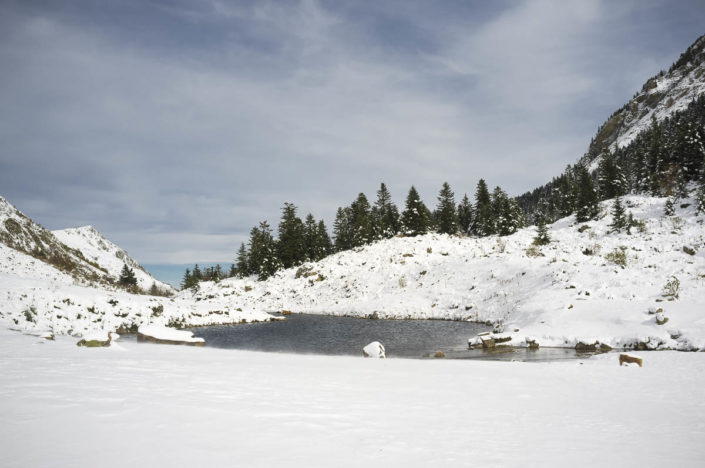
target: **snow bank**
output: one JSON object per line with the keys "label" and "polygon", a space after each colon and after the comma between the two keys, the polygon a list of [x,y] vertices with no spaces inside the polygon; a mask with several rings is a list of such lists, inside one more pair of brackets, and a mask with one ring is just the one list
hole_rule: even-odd
{"label": "snow bank", "polygon": [[158,325],[146,325],[138,327],[138,338],[150,338],[156,342],[171,343],[182,343],[205,344],[205,339],[193,336],[193,332],[184,330],[180,330]]}

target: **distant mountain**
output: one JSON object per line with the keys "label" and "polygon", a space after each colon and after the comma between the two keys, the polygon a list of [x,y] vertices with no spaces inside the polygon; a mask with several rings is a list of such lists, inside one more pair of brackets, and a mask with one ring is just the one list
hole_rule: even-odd
{"label": "distant mountain", "polygon": [[63,244],[81,252],[88,259],[108,272],[111,277],[117,280],[124,265],[133,269],[137,280],[137,285],[140,289],[148,291],[154,285],[161,290],[172,292],[173,288],[169,285],[157,280],[148,273],[137,261],[130,257],[128,253],[107,239],[91,225],[82,227],[51,231]]}
{"label": "distant mountain", "polygon": [[140,289],[148,291],[153,284],[162,291],[173,292],[172,287],[153,278],[133,259],[123,250],[108,240],[91,226],[51,232],[29,218],[2,197],[0,197],[0,242],[8,247],[26,254],[48,264],[80,281],[105,285],[112,285],[116,283],[124,263],[134,269]]}

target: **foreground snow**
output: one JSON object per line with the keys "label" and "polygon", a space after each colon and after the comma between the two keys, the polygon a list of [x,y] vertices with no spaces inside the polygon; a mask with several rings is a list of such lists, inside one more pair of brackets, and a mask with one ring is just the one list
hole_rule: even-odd
{"label": "foreground snow", "polygon": [[698,353],[643,353],[644,367],[618,367],[616,353],[579,361],[540,363],[377,359],[271,354],[126,342],[106,348],[77,348],[71,338],[59,337],[53,342],[0,329],[0,447],[0,466],[279,466],[699,466],[705,454],[705,402],[702,397],[705,380],[705,355]]}

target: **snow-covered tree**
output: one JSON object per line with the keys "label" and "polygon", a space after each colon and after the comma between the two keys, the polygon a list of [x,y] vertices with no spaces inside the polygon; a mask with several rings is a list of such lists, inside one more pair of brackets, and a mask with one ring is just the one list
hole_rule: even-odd
{"label": "snow-covered tree", "polygon": [[456,234],[458,231],[458,218],[455,205],[454,194],[447,182],[444,182],[438,196],[438,205],[436,211],[436,226],[437,232],[445,234]]}
{"label": "snow-covered tree", "polygon": [[412,236],[420,235],[424,234],[428,231],[430,222],[429,212],[426,206],[421,200],[419,194],[413,185],[410,189],[406,199],[405,209],[401,216],[401,223],[403,232],[407,235]]}

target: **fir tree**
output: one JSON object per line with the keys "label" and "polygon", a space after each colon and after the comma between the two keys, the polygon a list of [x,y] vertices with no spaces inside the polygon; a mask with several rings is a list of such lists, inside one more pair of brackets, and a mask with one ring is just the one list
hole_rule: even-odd
{"label": "fir tree", "polygon": [[384,183],[381,183],[380,188],[377,192],[377,199],[375,203],[374,210],[375,237],[379,238],[391,238],[399,232],[399,214],[396,205],[392,202],[391,195]]}
{"label": "fir tree", "polygon": [[137,279],[132,268],[129,268],[125,263],[119,277],[119,281],[118,281],[121,286],[128,287],[133,287],[137,285]]}
{"label": "fir tree", "polygon": [[620,196],[614,199],[611,215],[612,215],[612,221],[610,227],[613,232],[619,232],[626,227],[627,221],[625,218],[625,210],[621,202]]}
{"label": "fir tree", "polygon": [[584,166],[580,165],[577,168],[577,194],[576,221],[582,222],[594,219],[598,213],[598,204],[597,195],[594,188],[592,178],[587,170]]}
{"label": "fir tree", "polygon": [[463,198],[459,204],[457,208],[459,229],[462,233],[467,234],[469,233],[472,224],[473,214],[473,209],[468,197],[466,193]]}
{"label": "fir tree", "polygon": [[611,199],[623,195],[627,192],[627,181],[621,169],[616,163],[613,156],[609,151],[602,155],[598,169],[598,181],[600,197],[603,200]]}
{"label": "fir tree", "polygon": [[237,277],[243,278],[249,276],[252,272],[249,266],[249,254],[247,249],[244,243],[242,243],[237,253],[236,264]]}
{"label": "fir tree", "polygon": [[430,222],[429,215],[429,211],[425,205],[421,200],[419,194],[413,185],[410,189],[406,199],[405,209],[401,216],[401,222],[403,231],[406,235],[415,236],[424,234],[428,231]]}
{"label": "fir tree", "polygon": [[333,227],[333,232],[335,240],[335,250],[339,252],[353,248],[352,247],[351,219],[350,207],[342,208],[339,207],[337,211]]}
{"label": "fir tree", "polygon": [[364,193],[360,193],[354,202],[350,206],[350,218],[351,240],[351,246],[356,247],[371,243],[374,239],[374,228],[370,205]]}
{"label": "fir tree", "polygon": [[257,274],[259,280],[264,280],[268,278],[278,271],[282,266],[277,254],[277,247],[268,223],[264,221],[257,227],[252,229],[250,237],[249,254],[249,266],[253,274]]}
{"label": "fir tree", "polygon": [[665,204],[664,213],[667,216],[672,216],[676,213],[675,212],[674,202],[672,197],[668,197]]}
{"label": "fir tree", "polygon": [[278,257],[284,268],[289,268],[300,264],[306,259],[305,228],[303,223],[296,213],[297,207],[291,203],[285,203],[282,209],[282,216],[279,226],[278,253]]}
{"label": "fir tree", "polygon": [[203,280],[203,275],[201,270],[198,265],[199,264],[195,264],[193,271],[192,276],[197,282]]}
{"label": "fir tree", "polygon": [[458,217],[455,204],[454,194],[447,182],[444,182],[438,196],[438,205],[436,211],[436,226],[437,232],[444,234],[456,234],[458,231]]}
{"label": "fir tree", "polygon": [[318,223],[316,233],[316,241],[314,255],[314,260],[317,261],[327,256],[332,253],[333,249],[332,243],[328,233],[327,229],[323,220],[320,220]]}
{"label": "fir tree", "polygon": [[312,214],[309,213],[306,217],[304,224],[304,236],[306,252],[306,256],[308,261],[317,261],[317,256],[316,252],[318,237],[317,224]]}
{"label": "fir tree", "polygon": [[539,215],[537,222],[537,231],[536,235],[533,240],[533,245],[546,245],[550,243],[550,238],[546,224],[545,219],[543,215]]}
{"label": "fir tree", "polygon": [[475,216],[472,227],[472,233],[481,236],[486,236],[494,233],[495,229],[490,196],[486,183],[484,179],[480,179],[477,186],[475,196],[476,203],[475,210]]}
{"label": "fir tree", "polygon": [[183,279],[181,283],[181,289],[183,290],[198,286],[198,281],[192,274],[188,268],[187,268],[184,275]]}

